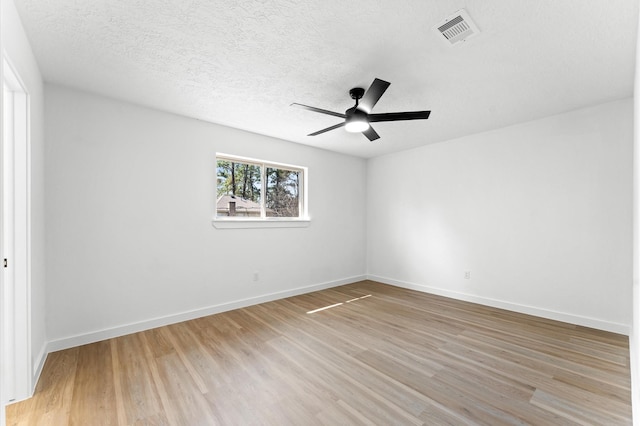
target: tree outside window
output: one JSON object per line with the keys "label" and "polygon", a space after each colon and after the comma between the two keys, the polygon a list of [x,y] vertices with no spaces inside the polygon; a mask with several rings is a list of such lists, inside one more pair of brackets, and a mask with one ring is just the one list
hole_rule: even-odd
{"label": "tree outside window", "polygon": [[302,218],[302,184],[304,177],[304,168],[280,165],[254,160],[239,159],[217,155],[217,217],[288,218]]}

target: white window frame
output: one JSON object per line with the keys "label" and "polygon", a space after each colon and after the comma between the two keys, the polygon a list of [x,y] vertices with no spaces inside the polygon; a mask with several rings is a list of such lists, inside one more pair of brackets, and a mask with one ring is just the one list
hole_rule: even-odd
{"label": "white window frame", "polygon": [[[221,160],[258,165],[261,169],[261,217],[247,217],[237,216],[233,217],[217,216],[217,207],[214,201],[214,216],[212,222],[213,227],[220,229],[274,228],[295,227],[307,227],[310,223],[310,219],[308,215],[308,169],[307,167],[264,160],[222,153],[216,153],[215,161],[216,167],[215,175],[217,179],[217,161]],[[267,180],[266,182],[266,169],[269,167],[296,171],[300,171],[299,184],[300,189],[299,200],[299,217],[267,217],[265,209]]]}

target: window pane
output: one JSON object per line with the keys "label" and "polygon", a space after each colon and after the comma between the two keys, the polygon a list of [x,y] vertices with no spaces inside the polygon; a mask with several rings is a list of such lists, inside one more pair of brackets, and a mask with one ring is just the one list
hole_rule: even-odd
{"label": "window pane", "polygon": [[267,167],[266,172],[267,187],[266,188],[266,217],[299,217],[299,177],[300,172],[298,171]]}
{"label": "window pane", "polygon": [[261,167],[253,164],[217,159],[217,216],[230,216],[261,217],[261,202],[260,198],[261,188]]}

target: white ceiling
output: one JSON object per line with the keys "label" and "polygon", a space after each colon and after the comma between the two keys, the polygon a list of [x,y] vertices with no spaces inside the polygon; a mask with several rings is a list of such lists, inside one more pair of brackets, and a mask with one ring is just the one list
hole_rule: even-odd
{"label": "white ceiling", "polygon": [[[366,158],[484,131],[633,95],[638,0],[325,0],[321,1],[301,0],[15,0],[45,80],[232,127]],[[375,108],[376,113],[417,110],[432,110],[429,120],[380,123],[373,125],[382,138],[370,143],[362,134],[349,134],[341,128],[312,138],[306,134],[339,123],[341,119],[291,107],[292,101],[340,112],[354,105],[347,91],[356,86],[367,88],[376,76],[392,83]],[[465,8],[482,33],[459,46],[448,46],[431,28],[461,8]]]}

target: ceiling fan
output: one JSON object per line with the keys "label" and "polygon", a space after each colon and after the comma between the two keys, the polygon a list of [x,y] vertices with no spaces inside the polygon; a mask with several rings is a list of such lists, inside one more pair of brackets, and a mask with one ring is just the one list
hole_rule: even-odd
{"label": "ceiling fan", "polygon": [[381,137],[377,133],[369,124],[373,122],[425,119],[429,119],[430,111],[419,111],[386,113],[372,114],[371,111],[391,83],[375,78],[372,84],[366,91],[362,88],[354,88],[349,91],[351,98],[355,100],[355,106],[346,110],[344,114],[301,104],[292,102],[291,106],[295,106],[316,112],[343,118],[345,122],[314,132],[307,136],[315,136],[338,128],[344,126],[346,131],[351,132],[362,132],[371,142]]}

